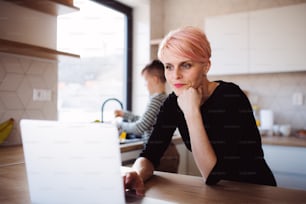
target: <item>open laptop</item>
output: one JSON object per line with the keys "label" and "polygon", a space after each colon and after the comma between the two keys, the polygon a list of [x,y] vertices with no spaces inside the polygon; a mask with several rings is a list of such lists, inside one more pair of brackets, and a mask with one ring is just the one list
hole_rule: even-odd
{"label": "open laptop", "polygon": [[22,120],[20,124],[29,189],[32,203],[43,203],[58,204],[63,203],[67,204],[86,203],[125,203],[123,184],[120,168],[121,162],[118,135],[117,129],[113,126],[108,124],[94,123],[72,123],[51,121],[33,120]]}
{"label": "open laptop", "polygon": [[121,163],[119,141],[117,128],[111,124],[93,123],[78,123],[38,120],[31,120],[23,119],[20,123],[23,146],[24,150],[25,162],[31,201],[32,203],[49,204],[93,204],[97,203],[101,204],[144,203],[168,203],[168,202],[146,197],[141,198],[125,193],[121,171]]}

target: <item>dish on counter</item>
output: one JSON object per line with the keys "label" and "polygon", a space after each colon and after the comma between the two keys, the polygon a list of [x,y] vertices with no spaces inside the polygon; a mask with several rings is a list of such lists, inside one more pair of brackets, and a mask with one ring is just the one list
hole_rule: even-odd
{"label": "dish on counter", "polygon": [[301,138],[305,138],[306,140],[306,130],[304,129],[300,129],[302,130],[297,130],[295,136]]}

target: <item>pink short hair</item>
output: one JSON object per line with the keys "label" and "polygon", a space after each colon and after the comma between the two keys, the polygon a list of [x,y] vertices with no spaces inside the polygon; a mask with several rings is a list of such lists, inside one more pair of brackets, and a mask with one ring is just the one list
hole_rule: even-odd
{"label": "pink short hair", "polygon": [[174,55],[187,58],[197,62],[201,62],[203,63],[210,62],[211,53],[211,49],[210,44],[205,34],[201,29],[190,26],[186,26],[188,27],[183,27],[173,31],[169,32],[165,37],[161,43],[158,50],[158,57],[161,61],[165,60],[164,56],[165,52],[169,52]]}

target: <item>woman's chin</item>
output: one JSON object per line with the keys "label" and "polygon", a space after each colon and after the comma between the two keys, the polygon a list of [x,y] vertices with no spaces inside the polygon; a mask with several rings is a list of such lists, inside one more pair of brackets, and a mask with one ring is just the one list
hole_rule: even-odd
{"label": "woman's chin", "polygon": [[182,90],[176,90],[174,89],[173,91],[176,96],[179,96],[182,92]]}

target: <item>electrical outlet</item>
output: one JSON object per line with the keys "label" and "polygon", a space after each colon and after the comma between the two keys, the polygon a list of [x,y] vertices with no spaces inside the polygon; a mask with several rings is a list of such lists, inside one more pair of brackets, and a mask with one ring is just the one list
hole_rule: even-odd
{"label": "electrical outlet", "polygon": [[49,89],[33,89],[33,101],[51,101],[51,90]]}
{"label": "electrical outlet", "polygon": [[299,106],[303,105],[303,94],[299,92],[295,93],[294,92],[292,99],[292,104],[295,105]]}

